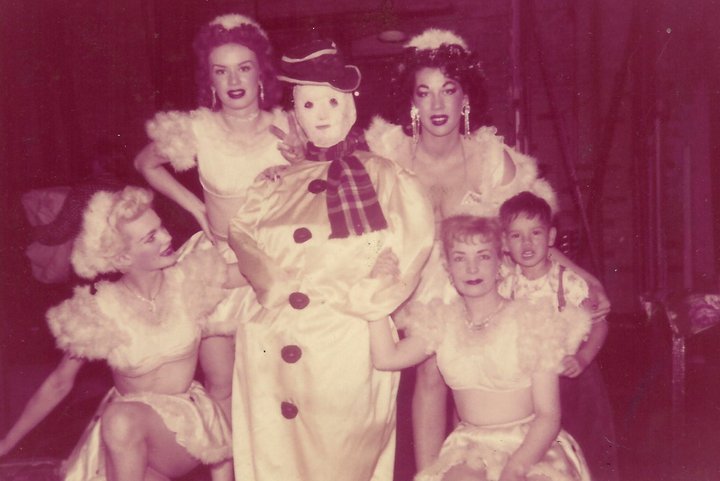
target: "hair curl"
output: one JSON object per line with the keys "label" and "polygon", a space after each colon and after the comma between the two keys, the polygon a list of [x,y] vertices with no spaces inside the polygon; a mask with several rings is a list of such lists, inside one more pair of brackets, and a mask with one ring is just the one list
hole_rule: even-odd
{"label": "hair curl", "polygon": [[127,251],[128,246],[127,241],[119,230],[120,226],[137,218],[151,208],[153,194],[150,190],[133,186],[128,186],[121,190],[113,192],[105,191],[99,191],[92,196],[84,212],[82,230],[75,240],[71,257],[71,261],[74,269],[79,276],[90,279],[102,274],[119,270],[115,259]]}
{"label": "hair curl", "polygon": [[211,51],[217,47],[228,44],[236,44],[244,46],[251,50],[256,55],[260,72],[259,80],[263,83],[264,100],[257,99],[262,110],[270,110],[278,104],[282,93],[280,82],[277,79],[277,70],[274,63],[272,46],[267,37],[257,26],[249,23],[244,23],[229,29],[218,23],[210,22],[202,27],[194,39],[193,46],[197,63],[196,72],[197,96],[199,105],[210,108],[213,103],[213,94],[211,90],[210,70],[208,62]]}
{"label": "hair curl", "polygon": [[473,238],[480,237],[486,242],[491,242],[494,246],[499,257],[502,256],[501,228],[498,222],[495,218],[482,217],[467,215],[450,216],[443,220],[441,226],[441,238],[444,252],[447,257],[455,242],[472,242]]}
{"label": "hair curl", "polygon": [[[444,43],[436,48],[430,49],[420,49],[413,47],[405,47],[393,79],[396,119],[402,126],[406,134],[410,135],[412,131],[410,116],[410,109],[412,104],[417,72],[424,68],[438,69],[447,77],[457,81],[468,98],[471,110],[470,119],[470,128],[471,132],[487,124],[487,94],[478,54],[464,49],[461,45]],[[464,126],[461,121],[460,130],[464,133]]]}

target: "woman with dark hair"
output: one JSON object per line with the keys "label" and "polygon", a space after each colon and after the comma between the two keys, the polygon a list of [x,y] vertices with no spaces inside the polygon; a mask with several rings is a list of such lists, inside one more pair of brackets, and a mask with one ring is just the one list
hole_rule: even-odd
{"label": "woman with dark hair", "polygon": [[[260,173],[271,167],[287,163],[276,148],[278,140],[272,133],[274,129],[287,130],[287,120],[284,113],[276,106],[281,93],[272,60],[271,44],[262,28],[250,18],[236,14],[218,16],[201,28],[193,44],[198,66],[196,75],[200,108],[190,112],[161,112],[147,123],[147,132],[152,141],[135,158],[135,166],[153,187],[173,200],[193,215],[203,230],[190,239],[183,250],[218,248],[228,263],[235,262],[235,254],[227,247],[228,222],[244,199],[247,188]],[[214,323],[217,329],[204,333],[210,337],[203,345],[200,356],[209,393],[223,406],[229,417],[233,358],[232,337],[239,322],[250,317],[258,305],[250,288],[246,286],[232,290],[214,314],[224,322]],[[204,202],[182,185],[165,167],[169,162],[177,172],[197,167],[204,194]]]}
{"label": "woman with dark hair", "polygon": [[[545,199],[555,209],[555,194],[546,180],[539,179],[535,160],[508,147],[493,127],[479,127],[484,121],[486,98],[479,61],[463,39],[448,30],[429,29],[412,39],[406,46],[396,81],[398,91],[395,97],[401,102],[399,117],[403,125],[394,125],[376,117],[366,134],[366,138],[372,151],[396,161],[417,175],[433,204],[436,223],[448,217],[462,214],[495,217],[502,201],[526,189]],[[429,465],[437,455],[445,435],[446,424],[447,388],[437,368],[435,358],[431,357],[419,366],[413,399],[413,420],[416,461],[420,469]],[[401,328],[408,319],[435,315],[438,305],[451,305],[457,298],[457,293],[450,282],[442,261],[442,248],[438,240],[424,269],[419,286],[411,298],[394,317]],[[553,249],[552,253],[561,263],[570,265],[600,291],[601,304],[596,315],[605,315],[610,306],[598,281]]]}

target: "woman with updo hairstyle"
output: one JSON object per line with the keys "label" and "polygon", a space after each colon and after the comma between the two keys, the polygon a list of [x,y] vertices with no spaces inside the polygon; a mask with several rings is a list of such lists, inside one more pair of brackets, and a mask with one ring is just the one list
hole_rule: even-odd
{"label": "woman with updo hairstyle", "polygon": [[[471,51],[464,39],[450,31],[431,28],[412,38],[405,48],[393,82],[399,105],[394,117],[402,123],[398,126],[376,116],[366,133],[366,138],[372,151],[393,160],[416,175],[425,188],[425,193],[432,202],[436,224],[448,217],[460,215],[495,217],[503,201],[522,191],[530,191],[543,198],[555,209],[556,201],[553,189],[545,179],[539,179],[536,160],[520,153],[505,144],[494,127],[484,125],[487,99],[478,56]],[[413,398],[413,423],[415,458],[419,470],[427,467],[437,456],[446,433],[447,388],[438,370],[435,358],[431,357],[419,365]],[[412,296],[393,317],[401,329],[411,321],[436,316],[443,308],[457,301],[457,292],[451,284],[444,266],[441,243],[438,239],[421,276],[420,284]],[[580,274],[600,291],[597,316],[605,315],[610,308],[599,281],[553,249],[551,255]]]}
{"label": "woman with updo hairstyle", "polygon": [[395,114],[406,135],[412,135],[412,120],[410,114],[414,95],[417,71],[423,68],[437,69],[443,72],[447,78],[455,79],[467,96],[468,105],[470,110],[474,115],[469,115],[469,133],[463,123],[459,125],[461,134],[468,135],[487,123],[488,119],[486,115],[488,98],[485,83],[485,79],[477,53],[470,51],[458,44],[451,44],[443,43],[436,49],[423,49],[415,47],[406,48],[403,53],[403,59],[396,70],[393,82],[394,88]]}
{"label": "woman with updo hairstyle", "polygon": [[263,94],[259,99],[259,107],[263,110],[270,111],[277,106],[280,99],[282,90],[280,82],[276,78],[277,74],[273,57],[272,47],[265,33],[254,23],[240,23],[234,28],[225,28],[222,23],[211,22],[203,27],[198,33],[193,42],[193,47],[196,57],[196,80],[198,105],[210,108],[214,110],[220,110],[221,106],[214,97],[211,72],[208,68],[207,62],[212,51],[217,47],[228,44],[236,44],[245,46],[255,54],[259,69],[259,81],[262,85]]}
{"label": "woman with updo hairstyle", "polygon": [[[254,20],[240,14],[230,14],[217,17],[201,28],[193,43],[197,64],[196,76],[199,108],[189,112],[172,111],[159,113],[147,123],[146,129],[151,142],[136,156],[135,165],[151,186],[177,203],[195,218],[201,230],[187,241],[180,251],[186,252],[199,249],[218,249],[228,263],[236,262],[235,254],[227,247],[228,221],[243,202],[247,189],[259,174],[271,168],[288,164],[277,149],[278,139],[273,132],[288,131],[287,117],[277,105],[281,91],[275,73],[272,48],[266,33]],[[249,286],[244,286],[229,292],[214,314],[220,322],[213,322],[214,330],[207,330],[200,357],[208,392],[222,405],[229,418],[233,360],[233,336],[239,323],[251,318],[259,307]],[[202,200],[184,186],[166,169],[165,164],[170,164],[177,172],[197,168],[203,191]]]}

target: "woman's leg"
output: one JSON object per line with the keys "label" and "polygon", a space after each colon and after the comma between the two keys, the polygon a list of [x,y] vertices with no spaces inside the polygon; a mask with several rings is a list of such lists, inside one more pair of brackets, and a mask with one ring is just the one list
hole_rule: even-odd
{"label": "woman's leg", "polygon": [[118,401],[111,403],[103,414],[101,424],[101,436],[107,455],[107,475],[109,481],[136,481],[141,479],[152,480],[177,477],[185,474],[197,466],[199,461],[188,453],[186,449],[178,444],[174,433],[167,428],[158,414],[148,405],[143,403]]}
{"label": "woman's leg", "polygon": [[199,360],[204,376],[204,385],[212,399],[221,407],[226,416],[227,422],[231,423],[231,406],[232,380],[234,365],[234,338],[230,336],[211,336],[203,339],[200,345]]}

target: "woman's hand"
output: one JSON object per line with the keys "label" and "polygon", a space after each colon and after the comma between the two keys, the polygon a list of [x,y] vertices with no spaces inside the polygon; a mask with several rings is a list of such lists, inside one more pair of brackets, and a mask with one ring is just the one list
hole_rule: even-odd
{"label": "woman's hand", "polygon": [[289,167],[286,165],[270,166],[263,171],[255,178],[255,182],[261,180],[272,182],[281,182],[283,173]]}
{"label": "woman's hand", "polygon": [[285,159],[291,164],[293,164],[305,159],[305,155],[304,148],[307,143],[307,139],[298,124],[293,111],[288,116],[289,132],[286,133],[272,124],[269,128],[270,132],[281,140],[282,142],[278,144],[278,148]]}
{"label": "woman's hand", "polygon": [[526,469],[522,466],[514,462],[511,457],[503,469],[500,476],[499,481],[526,481]]}
{"label": "woman's hand", "polygon": [[399,260],[396,254],[389,247],[380,252],[372,269],[370,275],[371,278],[389,277],[395,279],[399,279],[400,275]]}
{"label": "woman's hand", "polygon": [[201,202],[192,212],[193,216],[196,220],[200,226],[202,230],[206,236],[211,242],[214,246],[216,244],[216,240],[211,230],[209,225],[209,221],[207,217],[207,211],[205,205]]}

